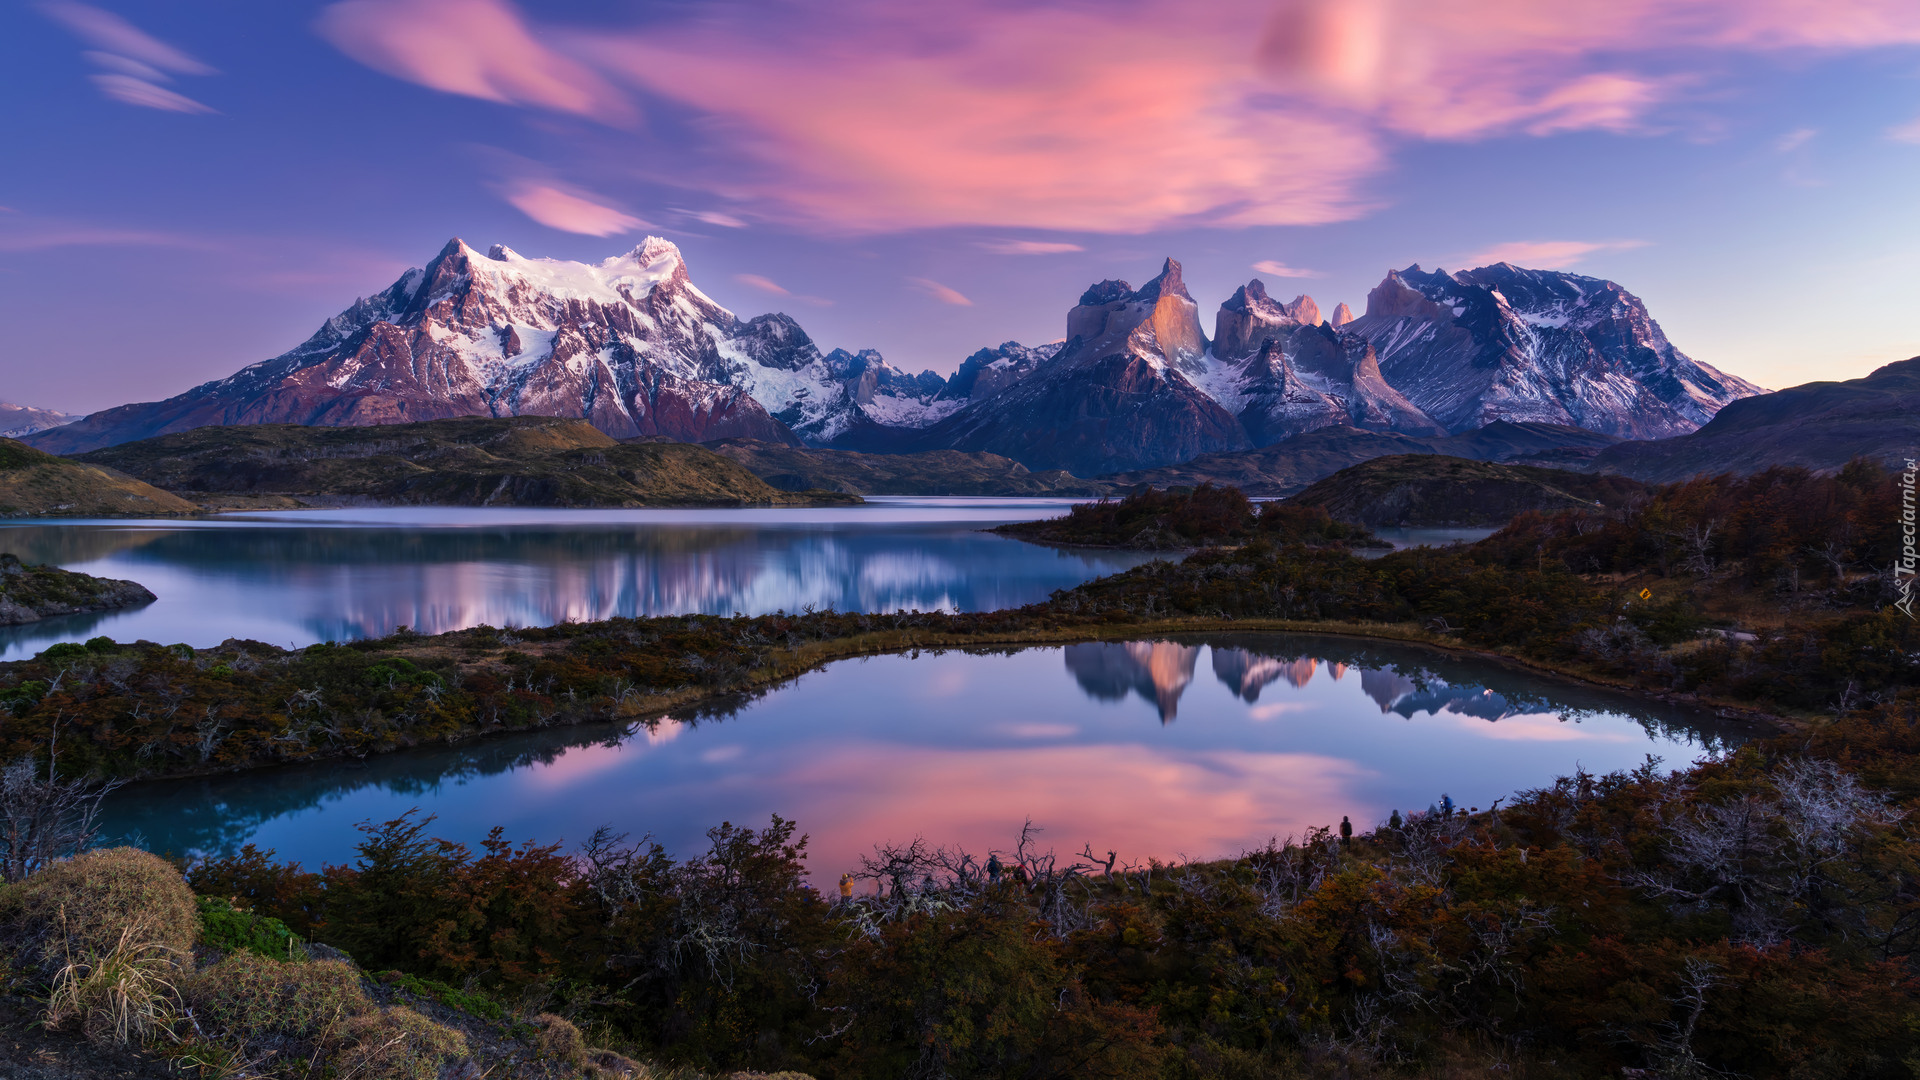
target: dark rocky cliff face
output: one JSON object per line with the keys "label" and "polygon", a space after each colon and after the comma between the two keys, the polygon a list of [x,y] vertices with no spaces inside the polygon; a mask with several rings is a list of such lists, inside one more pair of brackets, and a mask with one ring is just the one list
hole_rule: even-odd
{"label": "dark rocky cliff face", "polygon": [[1206,342],[1199,325],[1197,306],[1184,288],[1179,264],[1168,258],[1161,274],[1138,291],[1121,281],[1104,281],[1090,288],[1067,316],[1068,339],[1057,353],[995,395],[975,400],[897,448],[986,451],[1011,457],[1032,469],[1064,469],[1083,476],[1187,459],[1205,453],[1250,446],[1240,421],[1191,381],[1186,371],[1205,371]]}

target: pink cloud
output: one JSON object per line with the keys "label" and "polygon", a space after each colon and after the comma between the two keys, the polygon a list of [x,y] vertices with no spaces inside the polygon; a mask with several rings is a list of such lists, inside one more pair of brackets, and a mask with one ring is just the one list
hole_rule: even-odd
{"label": "pink cloud", "polygon": [[649,226],[645,221],[583,195],[572,193],[548,184],[522,183],[508,190],[507,201],[535,221],[552,228],[579,234],[603,237],[624,233]]}
{"label": "pink cloud", "polygon": [[1915,120],[1888,130],[1887,136],[1896,141],[1920,144],[1920,117]]}
{"label": "pink cloud", "polygon": [[1472,267],[1502,262],[1533,268],[1561,268],[1575,264],[1588,255],[1599,252],[1625,250],[1646,246],[1646,242],[1641,240],[1597,241],[1521,241],[1499,244],[1467,257],[1463,261]]}
{"label": "pink cloud", "polygon": [[736,281],[776,295],[787,296],[792,295],[790,291],[768,278],[760,275],[743,273],[734,275]]}
{"label": "pink cloud", "polygon": [[633,114],[630,104],[593,71],[543,44],[514,7],[502,0],[346,0],[323,9],[315,25],[319,33],[348,55],[374,69],[442,91],[507,104],[530,105],[611,122],[627,122]]}
{"label": "pink cloud", "polygon": [[180,50],[151,36],[119,16],[92,6],[75,2],[51,2],[40,5],[42,11],[99,50],[139,62],[150,68],[190,75],[211,75],[216,70]]}
{"label": "pink cloud", "polygon": [[919,289],[918,290],[939,301],[950,305],[968,307],[973,306],[973,301],[958,291],[936,281],[924,278],[914,277],[907,279]]}
{"label": "pink cloud", "polygon": [[1324,272],[1292,267],[1275,260],[1262,260],[1250,266],[1255,271],[1282,278],[1315,278],[1324,276]]}
{"label": "pink cloud", "polygon": [[1077,252],[1086,250],[1082,245],[1066,242],[1053,242],[1022,240],[991,240],[978,242],[977,246],[994,254],[1015,255],[1038,255]]}
{"label": "pink cloud", "polygon": [[1542,4],[1534,0],[1281,0],[1225,0],[1204,6],[1168,0],[1119,0],[1107,5],[1013,4],[979,0],[930,7],[858,0],[827,6],[793,3],[702,7],[700,16],[647,26],[540,33],[503,0],[346,0],[326,9],[321,30],[350,54],[381,70],[446,91],[604,118],[626,108],[616,83],[694,112],[708,142],[674,161],[674,180],[733,197],[772,218],[847,233],[959,225],[1129,233],[1169,227],[1310,224],[1351,218],[1370,208],[1364,182],[1384,168],[1395,140],[1546,136],[1572,131],[1655,132],[1669,102],[1710,92],[1710,74],[1726,53],[1841,52],[1920,42],[1920,4],[1897,0],[1615,0],[1607,4]]}
{"label": "pink cloud", "polygon": [[207,114],[216,113],[214,109],[174,91],[128,75],[112,73],[91,75],[92,80],[106,97],[128,104],[173,112]]}

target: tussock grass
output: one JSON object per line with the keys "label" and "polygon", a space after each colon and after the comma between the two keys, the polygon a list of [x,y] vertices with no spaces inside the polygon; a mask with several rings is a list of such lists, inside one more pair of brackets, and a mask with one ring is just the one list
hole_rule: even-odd
{"label": "tussock grass", "polygon": [[120,949],[131,928],[138,928],[137,943],[189,959],[202,927],[195,898],[176,868],[150,853],[129,846],[91,851],[53,864],[0,895],[0,930],[18,963],[50,980],[77,959],[105,958]]}
{"label": "tussock grass", "polygon": [[341,1027],[342,1049],[334,1056],[333,1064],[338,1080],[437,1080],[442,1062],[468,1054],[466,1036],[402,1006],[393,1007],[351,1018]]}
{"label": "tussock grass", "polygon": [[353,1017],[373,1012],[375,1006],[362,989],[358,970],[341,961],[282,962],[247,951],[238,951],[200,973],[186,988],[186,998],[204,1034],[222,1042],[285,1050],[296,1044],[322,1039]]}
{"label": "tussock grass", "polygon": [[145,1044],[169,1033],[179,1014],[179,997],[176,981],[182,969],[191,967],[191,956],[152,939],[146,919],[125,926],[116,944],[105,953],[70,958],[56,973],[44,1018],[49,1027],[58,1029],[77,1019],[86,1038],[96,1045],[130,1046]]}

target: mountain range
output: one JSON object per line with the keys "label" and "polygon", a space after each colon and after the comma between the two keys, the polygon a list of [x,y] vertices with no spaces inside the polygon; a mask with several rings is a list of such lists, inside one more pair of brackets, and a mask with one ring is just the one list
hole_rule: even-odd
{"label": "mountain range", "polygon": [[582,418],[616,439],[731,440],[893,453],[955,450],[1000,455],[1037,472],[1064,470],[1083,476],[1176,465],[1204,455],[1261,449],[1326,427],[1439,439],[1501,420],[1567,426],[1633,440],[1684,435],[1759,388],[1688,358],[1670,344],[1641,301],[1612,281],[1501,264],[1453,274],[1414,267],[1388,273],[1357,319],[1342,305],[1327,319],[1306,295],[1282,304],[1253,279],[1216,310],[1211,340],[1175,259],[1139,289],[1116,279],[1093,284],[1067,313],[1064,340],[1032,348],[1013,341],[972,354],[951,377],[899,370],[873,350],[824,352],[792,317],[775,313],[742,320],[694,287],[678,247],[656,237],[599,264],[528,258],[498,245],[483,254],[457,239],[381,293],[356,301],[293,350],[163,401],[120,406],[27,437],[34,446],[69,454],[203,426],[247,424],[371,425],[454,417],[537,415]]}
{"label": "mountain range", "polygon": [[71,423],[82,417],[61,412],[0,402],[0,438],[15,438]]}

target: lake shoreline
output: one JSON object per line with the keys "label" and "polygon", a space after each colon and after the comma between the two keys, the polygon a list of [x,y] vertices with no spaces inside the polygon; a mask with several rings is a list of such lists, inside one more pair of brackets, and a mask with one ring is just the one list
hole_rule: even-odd
{"label": "lake shoreline", "polygon": [[[1805,730],[1805,721],[1692,694],[1645,690],[1628,682],[1496,651],[1465,646],[1411,624],[1375,624],[1333,621],[1186,618],[1097,626],[1061,627],[969,634],[917,629],[873,631],[776,652],[739,682],[721,689],[706,687],[642,694],[557,711],[540,723],[524,726],[484,725],[402,742],[362,753],[343,750],[316,752],[298,759],[255,762],[232,767],[184,769],[122,776],[127,782],[173,781],[236,775],[267,769],[359,761],[435,744],[453,746],[541,730],[602,722],[651,724],[683,711],[708,711],[767,694],[835,662],[888,655],[1141,640],[1163,640],[1211,634],[1277,634],[1326,637],[1409,645],[1610,691],[1641,700],[1697,710],[1722,721],[1748,725],[1755,737]],[[452,646],[433,643],[465,632],[458,631],[435,638],[413,638],[417,645],[400,644],[388,653],[424,662],[446,656]],[[505,652],[540,653],[542,643],[519,642]],[[465,657],[482,663],[503,657]],[[563,647],[567,638],[550,643]]]}

